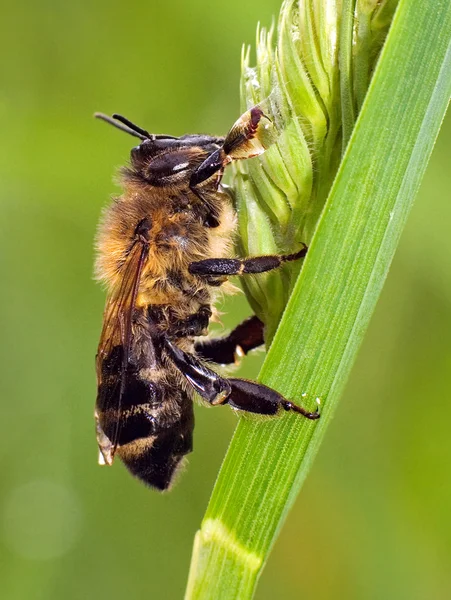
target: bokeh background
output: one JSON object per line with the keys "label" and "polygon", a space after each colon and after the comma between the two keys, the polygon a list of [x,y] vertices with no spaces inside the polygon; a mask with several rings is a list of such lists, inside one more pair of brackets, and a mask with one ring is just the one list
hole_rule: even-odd
{"label": "bokeh background", "polygon": [[[237,418],[227,409],[197,409],[195,449],[183,478],[170,494],[158,495],[131,479],[119,463],[111,469],[98,467],[92,417],[95,394],[94,356],[100,330],[104,293],[92,280],[93,239],[100,211],[116,188],[111,179],[116,168],[125,162],[134,140],[91,118],[94,111],[121,112],[151,131],[178,134],[189,132],[224,133],[239,114],[238,91],[240,47],[243,42],[253,42],[257,20],[268,25],[280,6],[279,0],[146,2],[142,0],[2,3],[0,31],[0,269],[0,390],[0,597],[5,600],[183,598],[193,539]],[[311,474],[275,546],[257,593],[257,599],[447,599],[451,597],[451,174],[451,118],[446,120],[386,285],[341,404]],[[224,326],[230,328],[250,312],[243,296],[225,302]],[[263,355],[246,358],[240,374],[255,377]]]}

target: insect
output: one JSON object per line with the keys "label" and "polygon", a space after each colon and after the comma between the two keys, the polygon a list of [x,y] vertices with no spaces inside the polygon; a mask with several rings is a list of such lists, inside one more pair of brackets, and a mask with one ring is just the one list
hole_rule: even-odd
{"label": "insect", "polygon": [[213,314],[215,295],[230,276],[256,274],[277,268],[284,262],[297,260],[306,255],[306,246],[294,254],[236,258],[230,257],[236,218],[230,196],[220,185],[225,166],[234,160],[251,158],[265,151],[265,136],[272,123],[258,106],[245,113],[233,126],[225,138],[202,135],[167,136],[150,134],[120,115],[107,116],[98,112],[97,117],[139,139],[141,143],[132,149],[130,163],[121,173],[124,194],[115,199],[104,214],[98,233],[97,277],[105,283],[108,292],[96,362],[98,389],[95,417],[101,464],[111,465],[117,453],[132,474],[159,491],[168,489],[182,460],[193,448],[193,400],[195,393],[212,405],[227,404],[237,410],[264,415],[275,415],[283,410],[296,412],[310,419],[318,419],[318,412],[308,412],[266,386],[245,379],[223,377],[210,368],[210,363],[233,364],[236,358],[263,344],[263,323],[254,315],[225,337],[203,341]]}

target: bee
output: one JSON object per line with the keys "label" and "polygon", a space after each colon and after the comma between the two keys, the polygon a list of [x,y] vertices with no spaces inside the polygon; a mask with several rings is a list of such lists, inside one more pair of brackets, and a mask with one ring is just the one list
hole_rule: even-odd
{"label": "bee", "polygon": [[194,422],[193,403],[195,393],[213,406],[226,404],[239,411],[273,416],[283,410],[298,413],[309,419],[318,419],[318,412],[310,412],[286,399],[275,390],[248,380],[221,376],[210,368],[211,363],[228,364],[264,343],[262,322],[254,315],[226,336],[216,339],[204,339],[214,312],[215,297],[231,275],[248,276],[278,268],[283,263],[300,259],[306,255],[306,246],[294,254],[238,258],[231,255],[237,219],[230,194],[221,185],[224,168],[233,161],[250,158],[265,152],[267,133],[273,124],[258,105],[239,118],[225,138],[205,135],[185,135],[178,137],[151,134],[120,115],[107,116],[97,112],[95,116],[141,140],[132,150],[129,165],[121,170],[122,195],[114,199],[103,215],[97,238],[96,276],[107,286],[107,298],[96,364],[98,387],[95,415],[100,464],[112,465],[116,453],[132,474],[156,490],[168,490],[184,457],[192,451]]}

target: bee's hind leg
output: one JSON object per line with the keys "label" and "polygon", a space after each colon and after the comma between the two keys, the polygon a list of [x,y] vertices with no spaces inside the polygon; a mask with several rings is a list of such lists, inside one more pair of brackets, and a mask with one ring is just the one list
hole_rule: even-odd
{"label": "bee's hind leg", "polygon": [[264,326],[262,322],[258,317],[254,315],[244,321],[235,328],[229,335],[204,341],[197,342],[195,346],[196,353],[202,358],[223,365],[236,363],[238,358],[246,354],[250,351],[264,344],[264,339],[263,334]]}
{"label": "bee's hind leg", "polygon": [[271,388],[255,382],[247,380],[230,378],[228,382],[231,388],[230,394],[224,402],[237,409],[252,413],[264,415],[274,415],[279,414],[280,410],[291,411],[301,414],[305,417],[312,420],[317,420],[320,416],[319,411],[310,412],[303,408],[286,399],[279,393]]}
{"label": "bee's hind leg", "polygon": [[319,412],[310,412],[286,399],[276,391],[261,384],[246,380],[233,378],[227,379],[222,377],[207,367],[196,357],[183,351],[166,337],[165,348],[168,356],[194,389],[202,397],[213,405],[228,404],[234,408],[251,413],[272,416],[276,415],[282,410],[296,412],[312,420],[320,418]]}

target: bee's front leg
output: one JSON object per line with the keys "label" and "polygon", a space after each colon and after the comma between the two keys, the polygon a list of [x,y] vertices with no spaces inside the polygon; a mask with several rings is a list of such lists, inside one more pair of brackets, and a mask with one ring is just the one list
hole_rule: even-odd
{"label": "bee's front leg", "polygon": [[199,198],[203,199],[201,185],[215,175],[219,184],[224,167],[234,160],[246,159],[260,155],[275,141],[272,122],[257,105],[245,113],[237,120],[225,138],[223,146],[208,156],[192,173],[189,185],[191,189]]}

